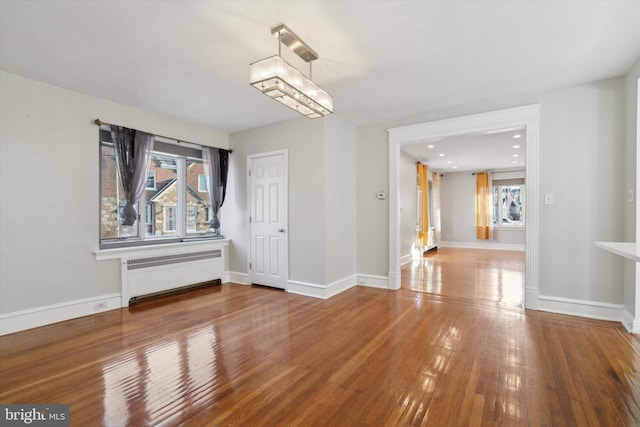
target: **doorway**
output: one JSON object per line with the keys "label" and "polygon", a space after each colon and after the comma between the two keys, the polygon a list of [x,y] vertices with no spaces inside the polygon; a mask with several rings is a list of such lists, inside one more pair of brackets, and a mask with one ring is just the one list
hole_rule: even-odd
{"label": "doorway", "polygon": [[525,308],[538,309],[538,250],[539,194],[538,159],[540,103],[526,106],[448,119],[389,129],[389,263],[388,288],[399,289],[401,282],[400,244],[399,240],[400,226],[399,175],[400,147],[421,142],[428,139],[449,137],[513,127],[524,127],[526,135],[526,181],[527,185],[526,204],[527,225],[525,233],[525,278],[523,289]]}
{"label": "doorway", "polygon": [[249,247],[250,251],[249,262],[249,283],[279,288],[286,290],[288,281],[288,240],[287,236],[288,220],[288,154],[285,150],[273,152],[251,155],[247,157],[249,207],[250,211],[249,222]]}

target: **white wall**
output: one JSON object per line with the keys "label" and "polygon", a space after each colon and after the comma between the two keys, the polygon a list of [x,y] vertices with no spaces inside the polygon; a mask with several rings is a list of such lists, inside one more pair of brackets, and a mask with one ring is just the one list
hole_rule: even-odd
{"label": "white wall", "polygon": [[228,134],[127,106],[65,90],[4,72],[0,72],[0,263],[0,313],[4,314],[120,292],[120,267],[117,261],[96,261],[93,252],[98,248],[99,218],[99,160],[98,127],[92,122],[97,118],[113,123],[202,144],[228,148]]}
{"label": "white wall", "polygon": [[[624,211],[624,241],[631,242],[640,242],[640,238],[637,234],[640,229],[636,226],[640,218],[640,211],[637,200],[638,195],[637,174],[637,168],[639,163],[637,147],[638,145],[637,136],[639,116],[638,105],[638,80],[640,76],[640,61],[638,61],[627,74],[624,81],[625,103],[625,183],[624,190],[633,192],[635,201],[631,202],[626,201]],[[624,304],[627,311],[634,314],[637,294],[636,285],[636,274],[640,274],[640,271],[636,272],[636,263],[630,260],[624,260],[624,274],[625,292]]]}
{"label": "white wall", "polygon": [[377,192],[384,191],[388,194],[389,169],[388,142],[388,135],[385,126],[366,126],[357,129],[357,240],[358,255],[357,270],[359,274],[365,274],[374,276],[387,277],[388,271],[389,219],[389,206],[388,199],[380,200],[376,198]]}
{"label": "white wall", "polygon": [[401,257],[406,261],[411,260],[412,250],[414,249],[417,236],[416,226],[417,218],[417,159],[405,152],[401,151],[399,167],[400,179],[399,199],[400,201],[400,218],[401,222],[400,231],[400,241]]}
{"label": "white wall", "polygon": [[355,152],[356,130],[336,117],[330,116],[320,120],[310,120],[302,117],[275,124],[241,132],[231,135],[230,143],[234,153],[234,190],[228,202],[234,218],[224,230],[225,235],[233,240],[230,245],[230,270],[247,275],[248,251],[248,222],[247,218],[246,159],[248,155],[284,149],[288,149],[289,165],[289,280],[323,286],[352,275],[355,283],[356,265],[356,189]]}
{"label": "white wall", "polygon": [[357,270],[356,181],[356,131],[354,127],[346,124],[339,117],[333,115],[323,118],[325,124],[325,235],[325,283],[328,284],[356,274]]}
{"label": "white wall", "polygon": [[248,214],[246,157],[249,155],[287,149],[289,164],[289,224],[287,232],[289,243],[289,279],[317,283],[324,283],[324,237],[325,221],[324,137],[324,127],[322,121],[309,120],[301,117],[272,125],[236,133],[230,136],[230,144],[234,152],[234,171],[233,178],[229,177],[235,184],[229,207],[235,220],[230,222],[224,230],[225,235],[232,239],[230,246],[230,269],[235,272],[248,273]]}
{"label": "white wall", "polygon": [[612,79],[553,91],[542,96],[540,167],[540,188],[542,193],[554,193],[554,205],[540,205],[540,294],[577,299],[620,304],[622,300],[622,258],[595,248],[594,241],[620,241],[623,236],[624,171],[624,94],[622,79]]}
{"label": "white wall", "polygon": [[442,241],[444,246],[451,244],[462,246],[491,248],[493,246],[497,248],[518,250],[524,249],[525,239],[524,228],[506,228],[494,227],[492,240],[480,240],[476,239],[475,210],[476,177],[470,172],[455,172],[453,173],[445,173],[441,178],[441,203]]}
{"label": "white wall", "polygon": [[[358,130],[359,165],[365,159],[370,163],[386,165],[388,160],[387,128],[413,124],[542,102],[540,130],[540,192],[554,192],[556,204],[549,206],[540,204],[540,258],[539,285],[541,295],[618,304],[622,303],[622,261],[608,256],[594,246],[595,241],[621,240],[623,233],[622,209],[624,180],[624,98],[623,79],[617,78],[547,92],[497,99],[363,127]],[[388,232],[377,236],[363,229],[358,235],[358,248],[366,247],[358,253],[358,271],[382,272],[388,270]],[[388,201],[376,209],[370,209],[371,203],[363,197],[374,192],[379,178],[377,170],[358,168],[358,221],[380,224],[388,220]],[[442,211],[442,224],[444,232],[446,214]]]}
{"label": "white wall", "polygon": [[475,176],[468,172],[458,172],[456,173],[445,173],[441,178],[441,218],[442,242],[476,242],[475,219]]}

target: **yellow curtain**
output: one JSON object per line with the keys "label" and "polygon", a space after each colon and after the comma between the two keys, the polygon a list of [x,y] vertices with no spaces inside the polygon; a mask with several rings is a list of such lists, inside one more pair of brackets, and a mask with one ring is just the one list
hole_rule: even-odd
{"label": "yellow curtain", "polygon": [[419,163],[417,164],[418,180],[418,184],[421,195],[419,203],[419,216],[418,221],[419,225],[418,238],[418,244],[421,246],[427,246],[429,234],[429,208],[428,185],[428,166],[423,164]]}
{"label": "yellow curtain", "polygon": [[490,227],[491,223],[490,208],[491,204],[490,203],[491,191],[488,172],[476,173],[476,237],[480,240],[486,240],[490,239]]}
{"label": "yellow curtain", "polygon": [[433,205],[432,209],[434,213],[433,224],[430,225],[435,228],[434,244],[438,244],[441,240],[441,229],[440,208],[441,204],[440,199],[440,175],[437,171],[432,174],[433,198]]}

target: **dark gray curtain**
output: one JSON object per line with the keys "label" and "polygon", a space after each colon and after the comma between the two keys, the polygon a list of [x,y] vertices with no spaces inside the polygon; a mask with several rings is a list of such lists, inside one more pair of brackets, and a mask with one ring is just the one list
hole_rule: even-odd
{"label": "dark gray curtain", "polygon": [[220,222],[218,216],[219,209],[222,207],[226,194],[226,189],[228,170],[228,150],[220,149],[212,147],[203,147],[202,154],[205,171],[208,179],[207,184],[211,203],[212,217],[210,221],[210,228],[218,230],[220,227]]}
{"label": "dark gray curtain", "polygon": [[154,143],[154,135],[144,132],[118,126],[111,126],[111,132],[117,168],[123,190],[126,200],[126,204],[121,215],[122,225],[130,226],[134,224],[138,217],[135,206],[145,190],[148,177],[150,161]]}

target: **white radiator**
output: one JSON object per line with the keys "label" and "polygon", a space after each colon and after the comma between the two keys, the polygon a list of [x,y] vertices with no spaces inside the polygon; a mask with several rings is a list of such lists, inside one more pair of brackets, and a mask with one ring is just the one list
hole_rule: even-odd
{"label": "white radiator", "polygon": [[121,254],[121,283],[122,303],[123,307],[129,306],[130,300],[139,297],[178,289],[183,287],[216,280],[221,280],[225,272],[225,245],[218,245],[214,247],[210,246],[206,248],[181,248],[170,253],[165,250],[156,253],[151,251],[142,253]]}

